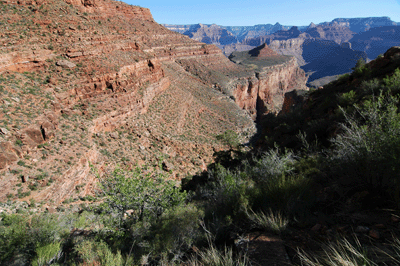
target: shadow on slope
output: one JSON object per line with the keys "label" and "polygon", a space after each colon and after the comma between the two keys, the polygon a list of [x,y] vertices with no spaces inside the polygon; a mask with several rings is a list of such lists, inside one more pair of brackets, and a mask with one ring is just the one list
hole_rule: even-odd
{"label": "shadow on slope", "polygon": [[366,52],[356,51],[348,48],[344,48],[332,41],[312,40],[306,40],[303,45],[303,51],[302,55],[307,64],[301,67],[306,73],[310,73],[309,82],[324,77],[337,75],[351,72],[357,60],[361,58],[366,59],[367,57]]}

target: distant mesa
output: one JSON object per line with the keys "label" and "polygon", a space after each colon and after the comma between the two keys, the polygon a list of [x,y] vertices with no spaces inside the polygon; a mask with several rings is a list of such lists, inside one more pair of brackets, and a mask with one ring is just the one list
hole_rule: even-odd
{"label": "distant mesa", "polygon": [[[367,31],[371,28],[385,26],[396,26],[397,24],[396,22],[392,21],[389,17],[385,16],[383,17],[376,17],[354,18],[338,18],[333,20],[332,22],[336,22],[340,25],[346,26],[350,28],[350,30],[354,32],[359,33]],[[324,23],[321,23],[321,25],[325,25],[330,23],[328,22]]]}
{"label": "distant mesa", "polygon": [[278,53],[274,51],[270,48],[269,48],[267,44],[263,44],[249,51],[249,54],[253,57],[264,58],[273,56],[277,56],[278,54]]}

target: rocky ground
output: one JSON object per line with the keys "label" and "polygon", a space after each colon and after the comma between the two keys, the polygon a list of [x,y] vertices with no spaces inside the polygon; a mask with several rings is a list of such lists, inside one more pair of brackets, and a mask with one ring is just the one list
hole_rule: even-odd
{"label": "rocky ground", "polygon": [[[305,76],[295,69],[299,67],[294,64],[290,69],[284,66],[271,71],[273,81],[262,80],[253,69],[235,64],[228,60],[217,47],[196,42],[185,36],[170,31],[154,22],[149,9],[106,0],[80,2],[55,0],[42,2],[18,1],[1,2],[0,7],[2,14],[0,36],[0,102],[2,110],[0,114],[0,200],[33,200],[56,206],[64,202],[76,202],[96,197],[96,176],[110,170],[117,164],[127,169],[142,165],[153,165],[170,177],[179,180],[184,176],[204,170],[213,159],[213,153],[228,148],[215,137],[229,129],[236,131],[245,143],[254,133],[255,127],[253,120],[257,115],[257,98],[264,99],[266,106],[273,106],[262,111],[270,112],[281,106],[284,98],[274,100],[271,94],[281,79],[299,80],[298,85],[291,85],[281,88],[281,95],[290,89],[304,88]],[[258,91],[264,91],[265,98]]]}

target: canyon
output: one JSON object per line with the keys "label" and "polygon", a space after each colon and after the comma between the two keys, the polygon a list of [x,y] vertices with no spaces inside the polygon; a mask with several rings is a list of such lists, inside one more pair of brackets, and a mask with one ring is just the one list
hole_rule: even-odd
{"label": "canyon", "polygon": [[[338,18],[331,21],[317,24],[311,23],[307,26],[283,26],[278,23],[274,25],[270,24],[250,26],[224,26],[199,24],[195,25],[164,25],[168,28],[186,35],[201,41],[216,45],[223,50],[225,55],[229,56],[233,51],[247,51],[265,43],[278,53],[285,55],[291,55],[297,58],[298,62],[309,77],[309,85],[318,84],[324,84],[334,79],[339,75],[351,72],[351,69],[359,58],[371,60],[382,54],[391,47],[398,44],[400,40],[398,23],[393,21],[388,17],[368,17],[366,18]],[[219,42],[219,35],[221,31],[224,36],[230,36],[230,42]],[[202,32],[201,39],[197,36],[200,31]]]}
{"label": "canyon", "polygon": [[[216,263],[271,265],[302,265],[331,252],[338,258],[353,256],[357,247],[372,251],[373,259],[382,263],[398,261],[397,243],[399,223],[397,173],[399,140],[393,132],[399,131],[398,101],[400,47],[393,47],[370,62],[358,62],[353,72],[319,88],[308,89],[307,82],[352,69],[359,57],[366,59],[397,34],[397,25],[387,26],[389,18],[369,19],[339,19],[325,24],[287,27],[277,24],[225,28],[215,25],[175,26],[178,31],[192,31],[191,37],[172,31],[155,22],[149,9],[111,0],[0,0],[0,194],[0,240],[0,264],[11,265],[45,264],[90,265],[205,265]],[[375,263],[363,254],[360,261]],[[341,240],[346,246],[336,246]]]}
{"label": "canyon", "polygon": [[[0,35],[0,104],[2,108],[0,115],[0,200],[34,200],[45,203],[43,208],[60,205],[64,202],[79,202],[97,195],[97,177],[113,170],[118,165],[127,169],[148,165],[154,167],[167,178],[179,180],[188,175],[206,170],[209,163],[213,162],[215,153],[229,148],[215,136],[229,130],[234,130],[245,144],[256,132],[255,121],[264,115],[279,112],[282,107],[285,93],[299,89],[306,89],[307,78],[294,57],[275,54],[265,45],[252,51],[256,54],[241,55],[247,59],[234,64],[216,46],[199,42],[181,34],[175,33],[156,23],[148,9],[108,0],[83,1],[65,0],[10,1],[0,2],[2,13]],[[228,33],[222,40],[231,38]]]}

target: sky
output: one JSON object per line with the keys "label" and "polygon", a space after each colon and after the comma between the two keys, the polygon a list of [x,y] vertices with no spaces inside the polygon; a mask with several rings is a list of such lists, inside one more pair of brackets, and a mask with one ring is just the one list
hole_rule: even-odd
{"label": "sky", "polygon": [[336,18],[375,17],[387,16],[396,22],[400,22],[400,0],[288,0],[229,0],[202,0],[198,1],[182,0],[123,0],[123,2],[133,5],[149,8],[156,22],[163,24],[195,24],[199,23],[208,24],[214,24],[225,26],[251,26],[259,24],[274,24],[278,22],[283,25],[307,26],[312,22],[316,24],[323,22],[330,21]]}

